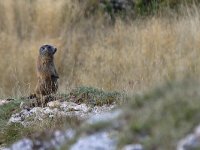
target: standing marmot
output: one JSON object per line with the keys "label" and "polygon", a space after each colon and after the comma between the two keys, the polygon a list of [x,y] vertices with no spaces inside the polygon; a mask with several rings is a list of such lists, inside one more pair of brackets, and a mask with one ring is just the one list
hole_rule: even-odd
{"label": "standing marmot", "polygon": [[37,76],[38,80],[37,85],[35,91],[36,96],[37,98],[41,98],[46,95],[57,92],[58,86],[57,80],[59,77],[55,68],[54,61],[54,55],[57,50],[56,48],[50,45],[43,45],[39,50],[39,54],[37,62]]}

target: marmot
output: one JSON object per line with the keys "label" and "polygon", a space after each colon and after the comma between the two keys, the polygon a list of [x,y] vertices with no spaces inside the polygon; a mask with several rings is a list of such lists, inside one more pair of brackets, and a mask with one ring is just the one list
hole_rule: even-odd
{"label": "marmot", "polygon": [[57,81],[59,77],[55,68],[54,61],[54,54],[55,54],[57,50],[58,49],[50,45],[43,45],[39,50],[39,56],[38,56],[36,68],[37,72],[37,77],[38,79],[34,94],[30,94],[30,96],[26,98],[31,99],[33,99],[31,101],[23,102],[20,104],[20,108],[24,109],[24,108],[28,109],[27,108],[38,106],[42,106],[42,107],[47,104],[46,103],[55,99],[51,94],[55,94],[58,88],[58,83]]}
{"label": "marmot", "polygon": [[39,55],[37,61],[37,69],[36,67],[37,73],[37,79],[38,77],[37,85],[35,91],[36,97],[38,98],[42,98],[42,97],[56,92],[58,88],[58,83],[57,81],[59,77],[56,70],[54,63],[54,54],[55,54],[57,50],[58,49],[50,45],[43,45],[39,50]]}

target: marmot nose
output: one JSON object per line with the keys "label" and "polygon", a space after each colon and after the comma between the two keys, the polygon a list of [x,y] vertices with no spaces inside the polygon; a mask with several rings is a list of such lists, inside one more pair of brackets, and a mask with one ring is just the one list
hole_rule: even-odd
{"label": "marmot nose", "polygon": [[57,48],[54,49],[56,53],[57,49]]}

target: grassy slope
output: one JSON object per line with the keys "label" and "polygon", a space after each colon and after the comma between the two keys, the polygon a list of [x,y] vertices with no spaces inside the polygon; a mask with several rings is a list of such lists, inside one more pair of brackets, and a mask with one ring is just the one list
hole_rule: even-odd
{"label": "grassy slope", "polygon": [[175,149],[178,140],[184,137],[187,133],[191,132],[194,127],[199,124],[200,111],[200,92],[199,94],[200,87],[200,83],[189,80],[188,81],[176,82],[175,81],[150,91],[145,94],[140,95],[130,98],[130,101],[124,110],[125,112],[124,118],[127,118],[127,126],[121,127],[123,128],[121,132],[124,132],[121,137],[120,144],[131,143],[135,143],[139,142],[145,145],[145,149],[154,150],[164,150]]}
{"label": "grassy slope", "polygon": [[[199,89],[200,91],[200,83],[192,80],[179,81],[169,82],[162,86],[139,95],[130,96],[127,103],[122,106],[123,113],[119,120],[124,120],[126,125],[119,127],[120,139],[119,145],[120,147],[126,144],[135,143],[140,143],[144,145],[146,149],[158,150],[162,149],[164,150],[175,149],[177,142],[185,135],[192,131],[195,126],[199,124],[200,96]],[[17,124],[6,126],[7,121],[14,109],[18,107],[20,101],[16,101],[1,107],[0,112],[1,118],[0,143],[9,144],[25,136],[30,137],[34,139],[33,133],[37,132],[42,133],[42,141],[50,135],[46,130],[51,131],[55,129],[65,129],[68,127],[74,127],[81,133],[98,131],[104,129],[111,124],[107,123],[103,124],[96,124],[93,126],[88,127],[80,126],[80,121],[75,118],[57,118],[54,120],[47,120],[43,122],[38,122],[36,126],[25,128]],[[107,105],[109,101],[104,98],[110,94],[93,88],[81,87],[70,92],[79,97],[86,93],[87,93],[95,99],[99,98]],[[115,92],[113,95],[110,93],[114,98],[116,96]],[[122,98],[121,95],[115,99]],[[100,101],[96,101],[97,106]],[[87,102],[85,98],[83,102]],[[93,101],[91,104],[94,105]]]}
{"label": "grassy slope", "polygon": [[[156,88],[147,91],[141,94],[129,96],[128,102],[119,107],[123,110],[121,116],[114,121],[110,122],[104,122],[92,125],[83,126],[85,125],[83,123],[77,131],[79,132],[70,145],[76,142],[80,135],[84,135],[91,134],[96,132],[113,128],[113,122],[121,125],[118,128],[114,127],[118,132],[113,133],[119,137],[118,149],[122,149],[123,146],[129,144],[134,144],[139,143],[143,145],[145,149],[150,150],[171,150],[176,148],[178,141],[188,134],[199,124],[200,111],[200,82],[190,79],[184,79],[186,80],[178,81],[168,82]],[[70,147],[69,142],[62,148],[65,149]]]}
{"label": "grassy slope", "polygon": [[[71,128],[79,128],[81,120],[77,119],[77,117],[62,117],[51,119],[53,118],[46,119],[42,121],[36,121],[34,122],[34,126],[24,127],[22,125],[18,124],[13,124],[9,125],[7,124],[9,119],[13,113],[16,113],[20,111],[19,106],[19,105],[22,100],[14,100],[16,101],[11,101],[11,102],[2,106],[0,106],[0,145],[3,144],[8,145],[22,138],[23,137],[29,137],[34,139],[34,135],[36,135],[36,133],[46,133],[42,135],[41,140],[43,140],[49,136],[51,132],[52,130],[52,132],[56,129],[65,129],[70,127]],[[85,103],[92,106],[99,105],[108,105],[113,103],[118,104],[122,103],[122,101],[125,96],[124,94],[121,94],[117,92],[106,92],[102,90],[96,88],[88,87],[78,87],[71,91],[70,94],[68,93],[62,94],[58,96],[62,96],[67,102],[69,99],[69,95],[70,95],[74,97],[74,101],[78,103]]]}

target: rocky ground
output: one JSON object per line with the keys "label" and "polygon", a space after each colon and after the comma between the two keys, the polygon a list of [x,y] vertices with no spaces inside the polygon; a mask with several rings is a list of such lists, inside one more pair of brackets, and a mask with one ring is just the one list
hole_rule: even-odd
{"label": "rocky ground", "polygon": [[[53,101],[46,104],[48,105],[44,108],[40,107],[35,107],[27,109],[22,109],[20,112],[12,114],[8,122],[9,124],[16,123],[22,124],[25,127],[34,125],[35,121],[40,120],[38,121],[42,121],[47,118],[62,117],[68,116],[69,117],[76,117],[80,120],[85,120],[82,122],[82,126],[91,126],[104,123],[105,124],[112,122],[111,128],[105,130],[99,131],[85,135],[79,134],[76,130],[72,129],[61,130],[57,130],[53,132],[49,136],[48,140],[41,140],[40,136],[34,139],[24,138],[16,142],[7,148],[0,148],[6,150],[19,150],[24,149],[22,150],[42,149],[46,150],[51,149],[59,149],[63,146],[65,147],[67,143],[77,137],[77,141],[69,147],[66,147],[72,150],[90,150],[88,149],[95,150],[99,149],[106,150],[113,150],[117,149],[117,131],[113,128],[117,128],[121,125],[115,120],[121,115],[121,110],[116,108],[116,104],[97,106],[89,106],[84,103],[80,104],[77,104],[73,102],[59,101]],[[125,150],[143,150],[142,145],[138,144],[131,144],[133,145],[128,145],[123,148]]]}
{"label": "rocky ground", "polygon": [[[8,120],[7,125],[10,126],[17,124],[21,125],[23,129],[24,128],[30,128],[37,125],[39,123],[51,120],[55,120],[58,118],[68,118],[70,122],[74,120],[78,123],[77,128],[85,128],[88,126],[92,126],[96,124],[107,123],[120,115],[120,111],[116,110],[118,102],[117,101],[121,99],[121,94],[115,93],[106,93],[101,90],[90,88],[85,87],[73,90],[67,95],[55,95],[53,100],[47,103],[44,107],[36,106],[32,106],[33,100],[29,100],[23,99],[17,107],[18,107],[17,111],[14,111]],[[90,147],[94,149],[99,148],[108,149],[112,144],[114,149],[116,146],[116,139],[112,139],[109,134],[111,131],[105,131],[96,133],[92,133],[87,135],[82,136],[82,133],[74,128],[67,127],[60,129],[54,129],[51,131],[46,131],[44,128],[44,134],[38,133],[32,137],[25,137],[6,148],[3,145],[0,149],[6,149],[19,150],[23,149],[27,150],[34,149],[57,149],[63,147],[68,147],[66,148],[75,150],[81,147],[87,149]],[[13,101],[5,99],[6,100],[1,100],[1,107],[5,106],[9,106]],[[76,139],[77,139],[77,144],[72,144],[71,148],[66,144]],[[102,137],[102,139],[98,141],[99,137]],[[96,141],[96,144],[93,142]],[[80,136],[80,138],[77,137]]]}
{"label": "rocky ground", "polygon": [[66,116],[71,117],[76,117],[81,120],[83,120],[95,115],[99,114],[103,112],[107,112],[113,109],[115,107],[114,103],[113,105],[93,106],[89,106],[83,103],[84,104],[77,104],[73,102],[68,102],[64,101],[64,102],[57,101],[54,101],[47,103],[47,107],[34,107],[30,109],[22,109],[20,112],[13,114],[9,120],[9,123],[19,123],[23,125],[24,126],[28,126],[35,123],[36,120],[41,121],[47,118],[66,117]]}
{"label": "rocky ground", "polygon": [[[9,108],[9,117],[5,119],[6,123],[0,131],[0,138],[1,150],[32,150],[39,149],[44,150],[55,149],[86,150],[134,150],[154,149],[157,150],[162,149],[193,150],[200,149],[200,132],[199,125],[193,132],[192,130],[198,125],[199,111],[199,95],[200,84],[187,82],[179,83],[167,84],[148,93],[141,95],[128,97],[117,93],[105,93],[100,90],[88,88],[84,88],[74,91],[67,96],[61,96],[57,99],[47,103],[46,107],[30,107],[13,110],[17,105],[9,106],[16,101],[11,101],[3,100],[0,109],[0,113],[3,119],[5,112],[1,113],[1,108],[5,110]],[[1,138],[8,138],[12,139],[13,143],[2,143],[10,140],[3,140]],[[13,140],[9,135],[16,136],[20,133],[18,138]],[[18,103],[17,108],[21,107]],[[16,130],[21,131],[16,133]],[[1,120],[0,125],[2,126]]]}

